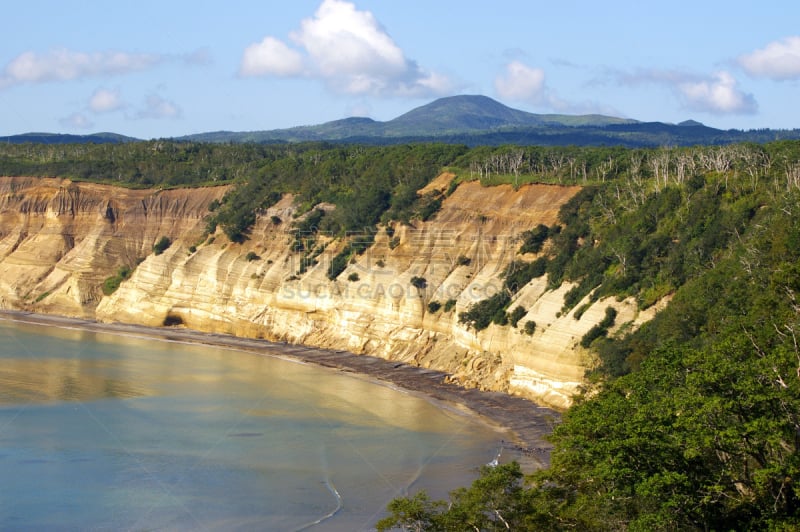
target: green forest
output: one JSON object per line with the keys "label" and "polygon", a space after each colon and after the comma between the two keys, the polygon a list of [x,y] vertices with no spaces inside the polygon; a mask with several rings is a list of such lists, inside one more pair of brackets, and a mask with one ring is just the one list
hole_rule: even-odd
{"label": "green forest", "polygon": [[[474,147],[428,144],[377,147],[318,144],[276,145],[221,145],[151,141],[116,145],[0,145],[0,175],[56,176],[135,187],[234,185],[222,201],[209,207],[209,228],[220,227],[232,241],[246,239],[258,213],[291,192],[303,213],[324,202],[347,208],[315,212],[314,228],[338,235],[373,229],[380,223],[406,223],[434,217],[443,199],[460,181],[477,180],[488,187],[503,183],[518,187],[530,182],[579,185],[584,188],[561,208],[557,225],[531,227],[520,243],[520,252],[537,253],[536,261],[517,260],[502,274],[506,291],[469,309],[458,318],[467,326],[480,330],[491,323],[535,329],[505,312],[514,294],[532,278],[545,275],[551,289],[568,280],[576,285],[566,295],[564,313],[585,299],[634,297],[642,309],[669,300],[653,320],[635,330],[628,324],[615,324],[613,312],[581,342],[596,355],[597,363],[587,376],[585,390],[552,434],[551,467],[525,477],[515,463],[484,469],[473,485],[455,490],[448,501],[432,501],[423,492],[394,500],[378,529],[404,528],[416,530],[794,530],[800,527],[800,221],[800,142],[636,149],[613,147]],[[445,168],[456,176],[448,192],[421,196],[418,191]]]}

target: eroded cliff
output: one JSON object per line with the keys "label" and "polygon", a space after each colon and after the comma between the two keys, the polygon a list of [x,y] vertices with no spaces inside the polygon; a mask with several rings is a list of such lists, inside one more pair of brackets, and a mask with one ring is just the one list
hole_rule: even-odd
{"label": "eroded cliff", "polygon": [[[582,336],[603,317],[606,306],[618,309],[618,323],[643,321],[632,301],[598,301],[575,320],[572,312],[560,315],[567,286],[547,291],[545,277],[535,279],[516,293],[510,311],[520,304],[528,311],[520,322],[535,321],[537,330],[531,336],[518,327],[492,325],[478,333],[460,324],[457,316],[471,305],[503,289],[500,274],[518,254],[520,233],[539,224],[552,225],[560,208],[579,188],[542,185],[484,187],[474,182],[461,184],[445,201],[433,220],[379,229],[371,248],[353,259],[334,281],[327,277],[329,263],[346,243],[317,234],[310,251],[292,252],[294,235],[290,228],[296,210],[289,195],[260,215],[247,241],[241,244],[231,243],[221,234],[203,238],[208,203],[225,195],[225,187],[172,190],[133,190],[54,179],[0,178],[0,307],[149,325],[180,324],[194,329],[302,343],[351,351],[443,370],[465,385],[520,394],[550,406],[567,407],[592,359],[578,344]],[[133,274],[109,297],[101,292],[102,282],[124,265],[134,267]],[[171,239],[173,244],[158,256],[152,252],[153,245],[162,235]],[[446,188],[453,176],[443,175],[426,188]],[[433,300],[444,307],[432,313],[428,305]]]}

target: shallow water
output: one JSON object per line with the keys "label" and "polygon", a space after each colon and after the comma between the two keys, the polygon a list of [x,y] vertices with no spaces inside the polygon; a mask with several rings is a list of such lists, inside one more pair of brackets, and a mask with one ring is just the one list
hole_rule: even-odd
{"label": "shallow water", "polygon": [[0,321],[0,529],[51,530],[367,530],[384,514],[387,503],[398,494],[423,488],[437,498],[475,478],[477,467],[493,459],[502,436],[474,420],[398,390],[326,369],[237,351]]}

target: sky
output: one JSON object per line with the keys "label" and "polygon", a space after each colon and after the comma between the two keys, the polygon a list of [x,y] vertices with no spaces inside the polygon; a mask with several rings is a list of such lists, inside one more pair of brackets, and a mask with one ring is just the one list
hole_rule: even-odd
{"label": "sky", "polygon": [[440,97],[462,94],[483,94],[518,109],[536,113],[599,114],[674,124],[691,118],[720,129],[800,128],[800,1],[676,0],[668,2],[627,1],[445,0],[331,0],[121,1],[28,0],[3,6],[0,42],[0,136],[30,132],[90,133],[108,131],[141,138],[158,138],[221,130],[250,131],[316,124],[351,116],[367,116],[384,122]]}

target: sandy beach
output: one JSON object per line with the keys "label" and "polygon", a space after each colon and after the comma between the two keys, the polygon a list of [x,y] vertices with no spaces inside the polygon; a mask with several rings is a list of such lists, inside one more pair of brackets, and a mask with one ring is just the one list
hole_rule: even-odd
{"label": "sandy beach", "polygon": [[515,459],[528,471],[548,466],[551,446],[545,439],[559,419],[559,413],[525,399],[498,392],[484,392],[474,389],[468,389],[444,382],[448,374],[364,355],[357,355],[344,351],[332,350],[196,331],[183,328],[161,328],[119,323],[102,323],[81,319],[18,311],[0,310],[0,320],[63,328],[74,328],[102,333],[212,346],[300,361],[345,372],[422,396],[440,405],[476,417],[506,432],[503,443],[504,459]]}

